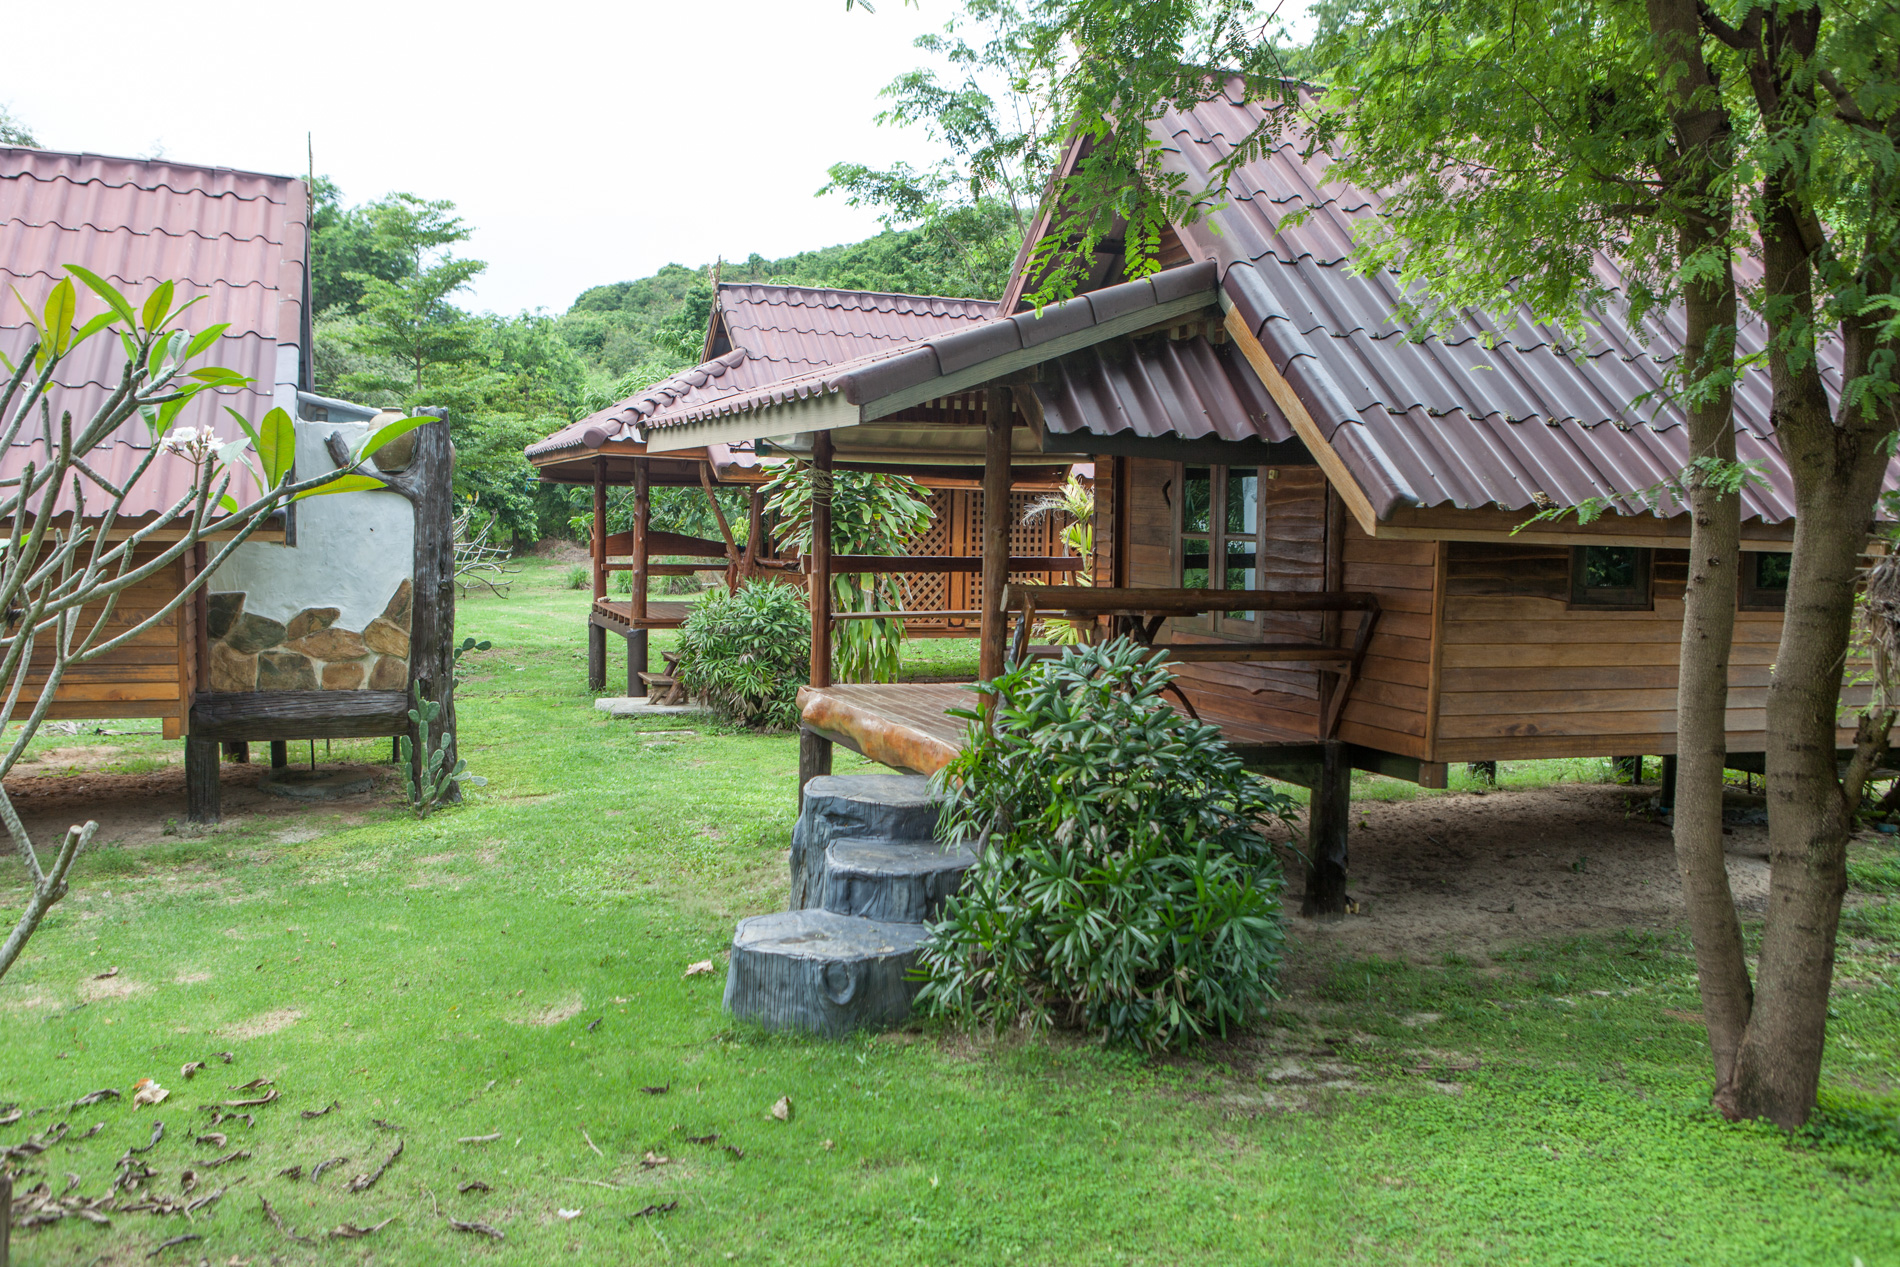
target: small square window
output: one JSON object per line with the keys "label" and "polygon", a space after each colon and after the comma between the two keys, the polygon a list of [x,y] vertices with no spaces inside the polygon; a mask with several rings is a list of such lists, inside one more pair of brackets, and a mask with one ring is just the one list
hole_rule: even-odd
{"label": "small square window", "polygon": [[1740,596],[1740,606],[1746,610],[1781,610],[1785,608],[1792,554],[1784,552],[1744,552],[1742,556]]}
{"label": "small square window", "polygon": [[1585,546],[1573,548],[1571,570],[1571,606],[1631,610],[1650,609],[1651,550],[1619,546]]}

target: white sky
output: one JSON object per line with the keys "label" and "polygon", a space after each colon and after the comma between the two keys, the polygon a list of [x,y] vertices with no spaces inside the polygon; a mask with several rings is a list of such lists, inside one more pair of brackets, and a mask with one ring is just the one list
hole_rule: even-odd
{"label": "white sky", "polygon": [[736,0],[514,3],[332,0],[321,7],[205,0],[177,13],[119,0],[90,0],[79,23],[64,4],[8,6],[8,72],[0,82],[0,101],[49,148],[148,157],[160,145],[169,159],[296,175],[305,172],[305,132],[313,133],[316,170],[335,179],[350,203],[398,190],[452,200],[477,233],[464,252],[491,264],[463,301],[473,308],[563,310],[588,286],[647,275],[671,260],[690,265],[757,252],[772,257],[865,237],[879,229],[873,212],[814,195],[833,161],[926,161],[932,152],[921,134],[875,126],[879,88],[920,60],[910,41],[949,18],[953,0],[882,0],[874,14],[845,10],[843,0]]}

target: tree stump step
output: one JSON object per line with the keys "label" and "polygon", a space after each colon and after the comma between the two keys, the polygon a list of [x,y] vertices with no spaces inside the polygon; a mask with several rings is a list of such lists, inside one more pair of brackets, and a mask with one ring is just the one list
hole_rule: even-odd
{"label": "tree stump step", "polygon": [[793,831],[791,850],[791,910],[818,907],[826,850],[832,840],[846,838],[898,841],[926,840],[934,836],[938,812],[929,795],[929,779],[916,775],[825,775],[810,779],[804,787],[804,805]]}
{"label": "tree stump step", "polygon": [[752,1020],[774,1030],[793,1029],[839,1037],[859,1028],[892,1025],[907,1018],[917,985],[907,979],[925,937],[922,926],[882,922],[817,910],[796,910],[746,918],[739,923],[733,942],[724,1006],[735,1017]]}
{"label": "tree stump step", "polygon": [[833,840],[826,850],[819,906],[830,912],[887,922],[920,923],[936,916],[945,899],[959,888],[965,872],[976,863],[976,856],[965,849],[942,846],[933,840],[890,841],[849,838]]}

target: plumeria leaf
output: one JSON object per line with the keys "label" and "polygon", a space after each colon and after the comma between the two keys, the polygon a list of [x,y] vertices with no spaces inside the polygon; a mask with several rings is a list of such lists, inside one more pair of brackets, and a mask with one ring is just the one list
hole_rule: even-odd
{"label": "plumeria leaf", "polygon": [[207,328],[193,337],[183,359],[190,359],[198,355],[213,344],[231,324],[221,323]]}
{"label": "plumeria leaf", "polygon": [[117,315],[111,312],[105,312],[97,315],[89,321],[76,333],[71,342],[71,346],[75,347],[103,329],[109,326],[118,319]]}
{"label": "plumeria leaf", "polygon": [[130,328],[135,328],[137,324],[135,313],[126,297],[115,287],[93,272],[83,267],[69,263],[64,266],[70,275],[75,276],[105,302],[114,314]]}
{"label": "plumeria leaf", "polygon": [[361,474],[345,474],[325,484],[298,494],[291,499],[295,501],[318,496],[359,491],[374,491],[386,488],[384,482],[374,477]]}
{"label": "plumeria leaf", "polygon": [[227,493],[221,496],[218,503],[219,507],[228,514],[236,514],[240,509],[239,504],[233,496]]}
{"label": "plumeria leaf", "polygon": [[51,342],[55,355],[64,355],[71,345],[76,307],[76,291],[70,279],[62,278],[53,288],[49,295],[45,312],[46,325],[42,331],[43,337]]}
{"label": "plumeria leaf", "polygon": [[149,332],[160,329],[169,312],[175,284],[168,280],[161,283],[148,298],[142,308],[142,323]]}
{"label": "plumeria leaf", "polygon": [[357,455],[358,459],[371,456],[382,447],[396,439],[436,419],[428,416],[418,416],[405,418],[393,421],[380,428],[369,437]]}
{"label": "plumeria leaf", "polygon": [[262,421],[256,447],[264,466],[267,488],[274,488],[286,478],[294,465],[296,440],[295,425],[289,414],[281,408],[274,408],[267,413]]}

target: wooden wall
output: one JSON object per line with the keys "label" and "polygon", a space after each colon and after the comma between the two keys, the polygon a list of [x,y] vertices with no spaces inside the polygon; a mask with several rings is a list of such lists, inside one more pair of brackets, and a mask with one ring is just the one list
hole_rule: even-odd
{"label": "wooden wall", "polygon": [[[1446,761],[1540,757],[1671,753],[1675,748],[1675,694],[1683,594],[1687,577],[1687,551],[1659,550],[1654,553],[1653,611],[1573,610],[1569,604],[1569,548],[1448,542],[1440,692],[1434,757]],[[1730,677],[1729,748],[1736,752],[1763,750],[1766,694],[1781,627],[1780,612],[1738,612]]]}
{"label": "wooden wall", "polygon": [[1349,517],[1343,517],[1343,590],[1372,592],[1379,598],[1382,610],[1365,662],[1343,711],[1340,738],[1400,755],[1430,759],[1432,689],[1437,566],[1441,544],[1421,541],[1376,541],[1365,535]]}
{"label": "wooden wall", "polygon": [[[158,624],[99,660],[67,669],[47,716],[58,719],[162,718],[167,738],[181,735],[196,668],[194,605],[188,601]],[[164,606],[186,581],[186,563],[182,560],[122,594],[100,639],[106,640],[135,625]],[[50,654],[42,652],[34,656],[34,671],[23,692],[19,713],[27,712],[51,662]],[[162,546],[144,548],[135,558],[141,562],[162,553]],[[95,620],[103,604],[81,609],[84,622]]]}

